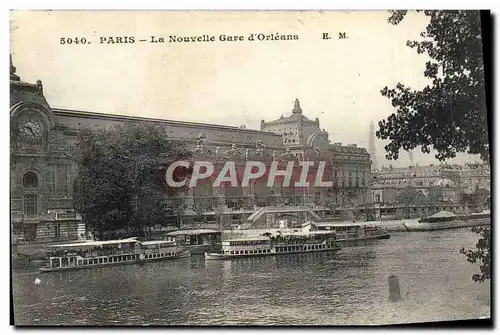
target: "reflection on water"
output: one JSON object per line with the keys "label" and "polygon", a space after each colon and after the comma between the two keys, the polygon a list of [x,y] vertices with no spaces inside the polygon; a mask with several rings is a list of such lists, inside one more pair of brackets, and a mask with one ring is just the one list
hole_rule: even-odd
{"label": "reflection on water", "polygon": [[[472,283],[471,276],[478,268],[468,263],[458,251],[462,246],[472,247],[478,236],[465,230],[395,234],[389,239],[346,248],[336,253],[295,254],[216,261],[205,261],[203,256],[194,256],[190,259],[59,273],[13,273],[13,281],[15,316],[16,324],[55,325],[111,325],[262,324],[272,325],[347,324],[376,324],[418,322],[473,318],[489,316],[490,302],[489,283]],[[402,300],[396,303],[389,303],[387,277],[393,274],[399,277]],[[43,281],[38,287],[33,284],[36,277]]]}

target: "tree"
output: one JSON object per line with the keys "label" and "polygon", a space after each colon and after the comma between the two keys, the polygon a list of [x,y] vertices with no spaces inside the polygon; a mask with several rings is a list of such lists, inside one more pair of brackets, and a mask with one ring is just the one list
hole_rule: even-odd
{"label": "tree", "polygon": [[476,204],[475,199],[471,194],[465,193],[460,193],[459,196],[459,204],[464,205],[465,205],[472,208],[476,207]]}
{"label": "tree", "polygon": [[426,200],[426,196],[425,195],[422,191],[418,190],[412,186],[408,186],[403,189],[403,190],[399,192],[396,199],[398,203],[404,204],[409,206],[412,205],[417,206],[422,205],[424,204]]}
{"label": "tree", "polygon": [[415,189],[413,186],[409,185],[402,190],[397,194],[396,201],[401,204],[404,205],[407,213],[407,217],[410,217],[410,212],[409,207],[414,207],[424,205],[426,204],[426,197],[424,193],[420,190]]}
{"label": "tree", "polygon": [[[379,129],[376,133],[378,138],[391,140],[385,147],[388,159],[398,159],[400,149],[411,150],[420,146],[423,153],[430,153],[431,146],[437,151],[436,158],[442,161],[456,156],[457,151],[472,154],[479,154],[484,161],[489,161],[489,144],[486,103],[480,15],[478,11],[435,11],[427,10],[422,13],[429,18],[429,23],[421,35],[422,41],[408,41],[407,45],[421,54],[426,53],[430,60],[425,63],[424,76],[432,82],[421,90],[414,90],[398,82],[395,89],[383,88],[381,94],[391,100],[392,106],[397,110],[385,120],[379,121]],[[475,274],[472,280],[480,282],[490,278],[490,228],[473,228],[473,231],[481,235],[475,249],[471,250],[460,249],[471,263],[480,262],[480,274]],[[403,20],[407,11],[392,11],[388,21],[396,26]]]}
{"label": "tree", "polygon": [[444,196],[444,192],[442,188],[437,186],[433,186],[428,189],[428,193],[427,198],[429,203],[432,204],[439,204],[443,202]]}
{"label": "tree", "polygon": [[460,253],[466,255],[469,262],[474,264],[479,262],[480,274],[476,273],[472,275],[472,280],[476,282],[483,282],[490,279],[491,275],[491,269],[490,271],[491,263],[490,254],[491,248],[490,231],[489,227],[474,227],[472,231],[481,235],[481,237],[476,244],[475,249],[471,250],[466,250],[463,246],[460,250]]}
{"label": "tree", "polygon": [[[75,192],[74,197],[75,207],[94,234],[102,235],[120,230],[142,236],[147,233],[145,228],[161,223],[171,211],[166,201],[166,197],[175,197],[181,195],[186,188],[173,188],[168,186],[165,179],[166,168],[175,161],[189,159],[191,154],[182,142],[170,140],[160,126],[143,123],[127,123],[127,124],[115,126],[107,130],[94,131],[84,130],[80,133],[76,154],[79,167],[75,183]],[[176,169],[177,174],[173,179],[180,180],[189,172]]]}
{"label": "tree", "polygon": [[488,190],[481,188],[477,188],[479,189],[476,189],[472,196],[472,197],[477,204],[479,205],[483,205],[487,200],[490,195],[490,193]]}
{"label": "tree", "polygon": [[[455,157],[457,152],[466,152],[470,154],[480,154],[484,160],[489,160],[489,146],[482,45],[479,11],[433,11],[427,10],[423,12],[430,20],[428,25],[421,35],[422,41],[408,41],[407,45],[421,54],[426,53],[430,59],[425,65],[424,76],[432,82],[421,90],[414,90],[399,82],[392,90],[386,87],[381,90],[381,94],[390,99],[396,111],[385,120],[379,122],[378,138],[391,140],[385,147],[388,159],[398,159],[400,149],[411,150],[420,146],[423,153],[429,153],[432,146],[437,151],[436,158],[440,160]],[[393,11],[388,21],[396,25],[403,21],[406,11]]]}

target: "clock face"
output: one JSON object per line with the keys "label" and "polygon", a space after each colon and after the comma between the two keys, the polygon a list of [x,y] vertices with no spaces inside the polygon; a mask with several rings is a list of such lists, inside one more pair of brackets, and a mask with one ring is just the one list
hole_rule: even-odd
{"label": "clock face", "polygon": [[41,122],[37,118],[31,117],[21,122],[18,128],[18,132],[20,140],[30,143],[37,143],[41,142],[42,138],[43,130]]}

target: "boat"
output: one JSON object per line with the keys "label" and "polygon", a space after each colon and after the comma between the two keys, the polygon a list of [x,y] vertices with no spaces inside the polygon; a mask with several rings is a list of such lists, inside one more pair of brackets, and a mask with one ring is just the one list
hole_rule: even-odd
{"label": "boat", "polygon": [[221,241],[222,232],[214,229],[198,228],[200,229],[183,229],[170,232],[166,234],[167,237],[176,241],[179,245],[188,250],[190,250],[192,255],[200,254],[202,255],[206,252],[216,252],[221,250]]}
{"label": "boat", "polygon": [[464,228],[477,226],[490,225],[491,218],[488,210],[481,213],[475,213],[459,216],[447,211],[441,211],[426,218],[410,220],[405,220],[402,224],[406,227],[407,231],[425,231],[442,230]]}
{"label": "boat", "polygon": [[139,242],[140,244],[141,251],[139,255],[139,262],[142,263],[152,261],[156,261],[172,259],[186,258],[191,256],[191,251],[185,248],[179,246],[175,241],[169,240],[160,240],[156,241],[151,241]]}
{"label": "boat", "polygon": [[468,226],[479,226],[490,225],[491,223],[491,215],[490,210],[484,210],[481,212],[473,213],[466,215],[460,215],[457,217],[466,222]]}
{"label": "boat", "polygon": [[353,242],[370,240],[389,239],[390,235],[385,228],[366,222],[317,222],[309,221],[303,224],[302,229],[304,231],[320,233],[331,233],[338,243]]}
{"label": "boat", "polygon": [[326,252],[335,252],[341,249],[337,244],[335,240],[329,236],[322,234],[296,232],[292,233],[280,233],[276,235],[268,233],[261,236],[233,239],[222,241],[222,251],[218,253],[205,253],[205,260],[216,260],[276,255],[285,254],[303,253]]}
{"label": "boat", "polygon": [[135,238],[128,238],[128,239],[101,241],[89,241],[66,244],[52,245],[46,264],[39,269],[40,272],[55,272],[91,268],[143,263],[153,261],[174,259],[190,257],[190,251],[178,246],[175,241],[168,240],[152,241],[140,241]]}

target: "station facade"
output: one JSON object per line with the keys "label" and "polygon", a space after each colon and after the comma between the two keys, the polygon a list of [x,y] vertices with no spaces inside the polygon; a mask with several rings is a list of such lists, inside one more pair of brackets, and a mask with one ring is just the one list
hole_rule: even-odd
{"label": "station facade", "polygon": [[[183,208],[183,220],[204,223],[214,221],[216,215],[224,215],[226,222],[242,221],[259,207],[274,206],[304,205],[314,208],[334,209],[365,206],[370,200],[370,157],[367,151],[354,145],[343,146],[339,143],[330,143],[327,132],[319,127],[319,119],[309,120],[302,112],[299,100],[296,100],[289,116],[268,122],[262,121],[260,130],[229,126],[107,114],[52,108],[45,98],[41,80],[34,84],[24,82],[15,74],[16,70],[11,61],[10,73],[11,171],[11,213],[12,231],[15,238],[26,241],[59,241],[83,238],[85,230],[80,216],[73,209],[73,182],[79,168],[73,157],[79,131],[83,129],[105,129],[113,125],[129,122],[149,122],[161,125],[169,138],[183,140],[193,150],[193,158],[207,160],[218,166],[230,159],[242,165],[251,160],[263,161],[267,166],[277,160],[282,162],[307,160],[328,162],[324,180],[332,181],[332,187],[298,189],[276,185],[270,188],[263,183],[257,182],[245,187],[212,188],[210,179],[204,184],[192,189],[182,198]],[[177,199],[165,199],[174,207]],[[174,222],[176,218],[166,218],[166,222]]]}

